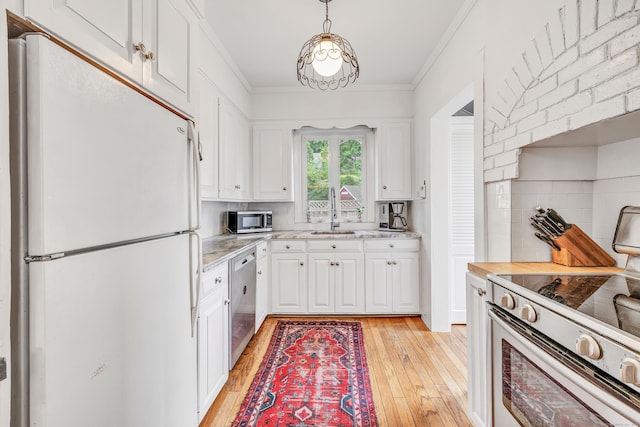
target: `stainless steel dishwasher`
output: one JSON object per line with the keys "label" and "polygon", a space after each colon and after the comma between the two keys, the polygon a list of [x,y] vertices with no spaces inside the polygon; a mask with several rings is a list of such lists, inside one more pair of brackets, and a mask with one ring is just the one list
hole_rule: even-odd
{"label": "stainless steel dishwasher", "polygon": [[229,271],[230,269],[230,288],[229,292],[231,299],[229,315],[230,356],[230,368],[233,367],[255,332],[256,279],[256,269],[255,246],[230,260]]}

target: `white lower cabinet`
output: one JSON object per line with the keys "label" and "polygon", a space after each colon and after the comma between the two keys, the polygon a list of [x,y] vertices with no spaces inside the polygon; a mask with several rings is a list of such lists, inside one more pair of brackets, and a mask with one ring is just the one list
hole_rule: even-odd
{"label": "white lower cabinet", "polygon": [[468,372],[468,404],[469,416],[476,427],[490,426],[489,418],[491,413],[491,397],[489,371],[487,367],[487,350],[488,322],[486,288],[486,283],[485,279],[472,273],[466,272],[467,320],[467,345],[469,357],[467,362]]}
{"label": "white lower cabinet", "polygon": [[309,278],[308,282],[309,296],[308,313],[334,313],[338,314],[349,313],[362,313],[364,309],[364,265],[362,253],[347,253],[343,254],[331,253],[310,253],[308,257],[309,267]]}
{"label": "white lower cabinet", "polygon": [[268,290],[269,284],[269,266],[268,257],[267,242],[260,242],[256,248],[256,300],[255,331],[257,332],[268,314],[269,308],[269,294]]}
{"label": "white lower cabinet", "polygon": [[299,313],[303,314],[307,312],[307,277],[306,254],[302,253],[272,253],[271,259],[272,275],[272,311],[275,313]]}
{"label": "white lower cabinet", "polygon": [[393,240],[381,239],[373,239],[365,242],[365,253],[366,300],[365,309],[366,313],[400,313],[405,314],[418,313],[420,309],[419,262],[419,241],[415,239],[397,239]]}
{"label": "white lower cabinet", "polygon": [[228,264],[224,262],[203,274],[203,293],[197,322],[198,348],[198,411],[199,421],[203,418],[228,378],[229,364],[228,295]]}

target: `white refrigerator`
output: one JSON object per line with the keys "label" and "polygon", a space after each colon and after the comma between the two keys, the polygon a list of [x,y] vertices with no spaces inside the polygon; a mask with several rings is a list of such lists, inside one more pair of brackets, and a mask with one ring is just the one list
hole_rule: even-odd
{"label": "white refrigerator", "polygon": [[10,41],[10,75],[13,239],[12,320],[13,387],[12,392],[12,426],[83,427],[197,426],[197,368],[194,326],[199,296],[200,242],[196,232],[199,219],[197,149],[191,123],[39,34]]}

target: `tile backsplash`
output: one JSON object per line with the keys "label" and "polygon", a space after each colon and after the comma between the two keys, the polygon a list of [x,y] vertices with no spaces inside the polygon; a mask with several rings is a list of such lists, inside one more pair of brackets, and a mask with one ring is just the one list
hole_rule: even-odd
{"label": "tile backsplash", "polygon": [[592,237],[593,219],[593,181],[512,181],[512,244],[511,253],[513,261],[551,261],[550,248],[535,237],[534,230],[530,225],[529,219],[535,212],[535,207],[554,208],[569,223],[578,225],[586,233]]}

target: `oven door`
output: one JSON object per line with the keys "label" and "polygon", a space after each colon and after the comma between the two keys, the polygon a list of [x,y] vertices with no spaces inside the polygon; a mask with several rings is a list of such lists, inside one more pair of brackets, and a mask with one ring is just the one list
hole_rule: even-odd
{"label": "oven door", "polygon": [[498,311],[494,308],[489,311],[491,323],[491,362],[493,390],[493,425],[497,427],[524,426],[637,426],[640,422],[640,413],[638,409],[628,405],[619,399],[604,386],[598,386],[561,361],[561,353],[552,355],[513,328],[509,316]]}

